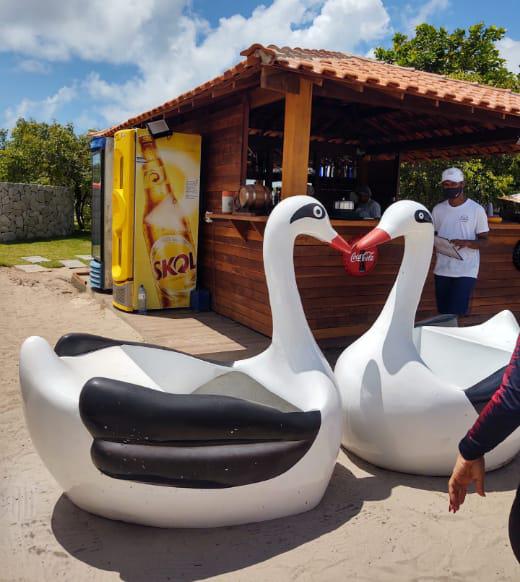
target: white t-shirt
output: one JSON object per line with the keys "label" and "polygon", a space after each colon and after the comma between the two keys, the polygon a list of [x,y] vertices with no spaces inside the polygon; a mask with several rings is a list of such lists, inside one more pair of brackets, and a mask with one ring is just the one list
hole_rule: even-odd
{"label": "white t-shirt", "polygon": [[[462,205],[454,207],[450,205],[448,200],[438,204],[433,209],[432,216],[435,230],[438,236],[451,240],[456,239],[475,240],[478,234],[488,232],[489,228],[486,214],[481,205],[468,198]],[[437,253],[434,274],[449,277],[478,277],[480,254],[477,249],[462,248],[457,250],[462,257],[463,261]]]}

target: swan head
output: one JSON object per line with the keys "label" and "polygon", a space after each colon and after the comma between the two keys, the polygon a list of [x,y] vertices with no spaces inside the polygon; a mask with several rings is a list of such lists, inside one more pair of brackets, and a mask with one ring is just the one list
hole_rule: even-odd
{"label": "swan head", "polygon": [[292,235],[293,239],[300,235],[308,235],[328,244],[340,252],[351,253],[351,246],[333,229],[325,207],[317,199],[307,195],[288,197],[281,201],[273,210],[268,221],[267,228],[279,227]]}
{"label": "swan head", "polygon": [[377,227],[372,230],[355,243],[354,247],[358,249],[369,248],[379,245],[402,236],[406,237],[415,234],[433,235],[433,221],[430,212],[421,204],[417,202],[409,200],[401,200],[391,205],[384,213]]}

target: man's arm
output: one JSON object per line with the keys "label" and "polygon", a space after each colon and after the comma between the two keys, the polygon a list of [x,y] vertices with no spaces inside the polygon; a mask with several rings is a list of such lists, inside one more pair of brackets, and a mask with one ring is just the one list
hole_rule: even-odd
{"label": "man's arm", "polygon": [[478,250],[484,248],[488,243],[488,232],[477,233],[477,240],[452,239],[450,242],[458,248],[468,248]]}

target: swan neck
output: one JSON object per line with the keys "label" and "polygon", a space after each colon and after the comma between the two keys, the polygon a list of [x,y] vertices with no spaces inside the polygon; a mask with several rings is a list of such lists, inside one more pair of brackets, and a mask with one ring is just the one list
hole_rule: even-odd
{"label": "swan neck", "polygon": [[272,338],[272,345],[276,350],[281,350],[293,369],[300,371],[311,369],[328,369],[328,365],[317,344],[307,322],[296,281],[293,255],[294,251],[295,237],[286,230],[282,232],[277,229],[266,229],[264,239],[264,265],[272,316],[273,329]]}
{"label": "swan neck", "polygon": [[393,333],[398,332],[402,341],[412,342],[416,314],[430,265],[433,245],[433,233],[427,235],[423,233],[412,233],[404,236],[404,253],[400,268],[395,282],[384,308],[374,326],[387,329],[392,328]]}

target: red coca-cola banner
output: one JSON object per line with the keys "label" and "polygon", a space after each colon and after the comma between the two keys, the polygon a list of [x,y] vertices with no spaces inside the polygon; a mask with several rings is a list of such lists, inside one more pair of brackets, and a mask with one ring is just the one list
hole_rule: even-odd
{"label": "red coca-cola banner", "polygon": [[[344,267],[347,273],[354,276],[364,276],[369,274],[376,266],[378,258],[378,251],[377,247],[370,247],[372,248],[362,249],[354,248],[352,252],[343,254],[343,261]],[[348,243],[352,245],[362,237],[358,236],[349,240]]]}

